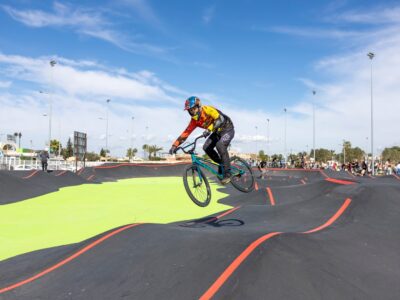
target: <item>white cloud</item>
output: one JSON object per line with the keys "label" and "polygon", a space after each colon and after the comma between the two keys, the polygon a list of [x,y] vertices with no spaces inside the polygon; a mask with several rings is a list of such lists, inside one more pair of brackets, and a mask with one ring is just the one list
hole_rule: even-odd
{"label": "white cloud", "polygon": [[377,8],[366,10],[360,10],[356,11],[354,10],[345,12],[341,14],[336,15],[327,19],[331,21],[340,22],[344,22],[366,24],[381,24],[396,23],[400,23],[400,6],[394,7],[381,8],[381,9]]}
{"label": "white cloud", "polygon": [[11,86],[12,82],[10,81],[0,81],[0,88],[7,88]]}
{"label": "white cloud", "polygon": [[87,62],[83,64],[83,68],[81,68],[79,62],[61,58],[59,63],[54,67],[50,67],[49,62],[51,58],[47,57],[33,58],[20,56],[0,54],[0,58],[1,72],[10,77],[21,80],[35,83],[41,86],[39,89],[45,87],[50,90],[54,88],[70,95],[81,96],[96,98],[109,98],[111,97],[125,99],[128,101],[136,100],[143,101],[159,101],[176,102],[175,98],[167,94],[166,89],[170,94],[173,87],[167,85],[164,91],[164,83],[153,74],[149,75],[147,80],[140,80],[147,71],[142,71],[135,74],[123,75],[116,71],[105,71],[102,65],[98,68],[94,62]]}
{"label": "white cloud", "polygon": [[346,39],[358,37],[362,37],[370,33],[364,31],[344,30],[334,29],[312,28],[305,28],[285,26],[275,26],[277,27],[265,28],[254,27],[254,29],[262,31],[273,32],[298,36],[310,38],[314,38],[333,39],[331,38],[340,39]]}
{"label": "white cloud", "polygon": [[113,29],[111,24],[98,10],[75,7],[57,2],[53,3],[53,12],[48,12],[40,10],[18,10],[9,6],[2,5],[3,10],[9,14],[13,19],[30,27],[34,27],[38,28],[45,27],[67,27],[72,29],[79,34],[97,38],[110,43],[126,51],[149,55],[155,55],[166,56],[166,51],[164,48],[144,43],[135,42],[129,37]]}

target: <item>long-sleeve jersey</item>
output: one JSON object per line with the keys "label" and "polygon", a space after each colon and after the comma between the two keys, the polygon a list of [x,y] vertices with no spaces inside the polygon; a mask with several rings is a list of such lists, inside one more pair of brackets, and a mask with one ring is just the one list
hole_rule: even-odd
{"label": "long-sleeve jersey", "polygon": [[201,112],[200,116],[197,121],[193,116],[190,122],[187,127],[173,144],[173,145],[177,147],[184,142],[193,131],[198,127],[210,130],[210,131],[214,131],[214,124],[217,119],[222,115],[224,119],[223,124],[216,130],[221,130],[226,128],[229,126],[233,128],[233,125],[229,117],[224,114],[220,111],[211,106],[201,106]]}

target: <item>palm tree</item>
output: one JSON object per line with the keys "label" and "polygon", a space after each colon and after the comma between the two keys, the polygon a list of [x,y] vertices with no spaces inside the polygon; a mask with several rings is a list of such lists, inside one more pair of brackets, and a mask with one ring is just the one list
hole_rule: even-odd
{"label": "palm tree", "polygon": [[128,148],[127,153],[128,158],[131,159],[132,159],[133,155],[134,157],[135,155],[138,151],[136,148]]}

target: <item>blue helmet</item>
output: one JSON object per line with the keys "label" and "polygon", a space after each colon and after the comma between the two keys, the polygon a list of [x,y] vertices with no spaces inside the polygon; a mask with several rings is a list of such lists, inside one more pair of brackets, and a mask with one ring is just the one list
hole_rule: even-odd
{"label": "blue helmet", "polygon": [[186,98],[184,110],[188,110],[196,106],[200,107],[200,100],[199,98],[195,96],[192,96],[187,99]]}

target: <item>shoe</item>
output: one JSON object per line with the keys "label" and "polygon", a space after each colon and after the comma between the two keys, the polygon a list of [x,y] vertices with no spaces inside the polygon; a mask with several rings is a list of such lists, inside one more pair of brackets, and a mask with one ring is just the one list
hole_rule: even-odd
{"label": "shoe", "polygon": [[228,173],[225,173],[224,177],[221,181],[221,183],[225,185],[226,184],[228,184],[231,180],[231,174],[227,172]]}

